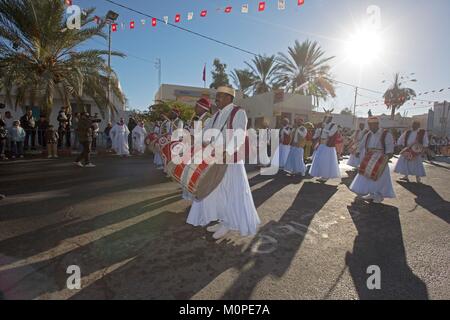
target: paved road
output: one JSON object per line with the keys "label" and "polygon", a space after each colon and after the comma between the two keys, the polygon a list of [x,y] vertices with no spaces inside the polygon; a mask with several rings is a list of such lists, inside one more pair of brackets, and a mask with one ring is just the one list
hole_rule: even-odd
{"label": "paved road", "polygon": [[[194,228],[185,224],[188,203],[182,199],[179,187],[152,167],[150,157],[124,159],[111,156],[96,158],[97,168],[88,170],[75,167],[66,158],[57,161],[39,160],[0,164],[0,192],[8,196],[0,202],[0,295],[7,299],[375,299],[450,299],[450,293],[450,173],[448,165],[426,165],[428,176],[422,185],[394,182],[398,199],[370,205],[355,199],[348,187],[351,182],[346,166],[341,166],[344,177],[343,181],[331,181],[324,185],[309,179],[304,180],[282,175],[268,177],[260,176],[255,169],[249,169],[249,177],[256,206],[263,223],[256,237],[239,238],[235,233],[216,243],[203,228]],[[67,267],[74,264],[81,268],[82,290],[67,290]],[[381,269],[381,290],[367,290],[367,268],[375,264]]]}

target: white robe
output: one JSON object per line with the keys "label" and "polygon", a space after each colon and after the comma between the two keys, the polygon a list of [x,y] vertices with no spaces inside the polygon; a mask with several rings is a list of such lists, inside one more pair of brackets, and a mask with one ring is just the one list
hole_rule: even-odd
{"label": "white robe", "polygon": [[[327,179],[341,178],[339,166],[336,149],[335,147],[329,147],[325,144],[320,144],[319,148],[314,152],[313,160],[310,171],[310,175],[314,177],[319,177]],[[323,129],[318,129],[315,134],[314,139],[318,138],[327,140],[331,137],[337,132],[338,128],[336,124],[331,123],[325,124]]]}
{"label": "white robe", "polygon": [[138,125],[134,128],[132,132],[132,136],[134,143],[133,142],[133,147],[136,151],[140,153],[144,153],[145,151],[145,138],[147,137],[147,133],[146,129]]}
{"label": "white robe", "polygon": [[111,129],[110,136],[112,140],[112,147],[115,152],[119,155],[129,155],[128,137],[130,133],[129,128],[125,125],[126,124],[122,125],[117,124]]}
{"label": "white robe", "polygon": [[[304,161],[304,150],[303,148],[291,146],[288,158],[286,162],[284,170],[287,172],[295,174],[300,174],[304,176],[306,172],[306,167]],[[307,134],[307,129],[303,127],[295,129],[294,136],[293,140],[294,144],[297,144],[301,138],[305,138]]]}
{"label": "white robe", "polygon": [[286,136],[290,136],[292,130],[290,127],[286,126],[280,130],[280,139],[278,156],[279,164],[279,168],[283,169],[285,165],[290,151],[290,145],[285,145],[281,142],[283,142],[283,137]]}
{"label": "white robe", "polygon": [[[395,172],[406,176],[411,175],[421,177],[425,177],[426,175],[422,156],[419,156],[412,160],[408,160],[402,155],[400,155],[399,159],[396,165],[394,170]],[[409,147],[415,144],[417,136],[419,130],[411,131],[411,132],[408,138],[407,145]],[[401,135],[398,141],[398,145],[404,147],[405,145],[406,132]],[[429,142],[426,132],[423,141],[423,146],[428,148]]]}
{"label": "white robe", "polygon": [[[396,197],[393,186],[391,177],[389,164],[388,164],[379,179],[375,181],[364,176],[365,175],[358,174],[351,185],[349,189],[359,195],[376,195],[385,198],[394,198]],[[371,134],[367,147],[377,149],[383,149],[381,138],[384,130],[380,128],[375,134],[368,132],[362,140],[360,144],[359,149],[361,159],[364,159],[366,151],[366,144],[367,135]],[[392,134],[388,132],[385,142],[386,146],[385,153],[389,154],[394,152],[394,140]]]}
{"label": "white robe", "polygon": [[[242,236],[252,235],[256,234],[258,226],[260,222],[254,203],[243,160],[235,164],[229,164],[223,179],[216,189],[207,197],[200,201],[194,201],[191,208],[187,221],[187,223],[195,226],[205,226],[214,221],[221,220],[224,225],[230,230],[239,231]],[[230,104],[218,112],[218,116],[214,125],[210,122],[211,127],[220,130],[229,118],[234,105]],[[233,129],[239,129],[246,130],[248,120],[245,111],[241,109],[236,115],[232,124]],[[238,151],[239,145],[235,145],[233,149]]]}
{"label": "white robe", "polygon": [[[154,163],[156,167],[159,167],[163,166],[163,160],[161,156],[160,152],[155,150],[154,153]],[[162,130],[162,125],[156,125],[154,129],[154,133],[158,135],[158,138],[161,134]]]}
{"label": "white robe", "polygon": [[[347,163],[347,165],[358,169],[361,161],[361,157],[357,157],[356,154],[351,154],[349,159]],[[362,140],[365,135],[365,131],[363,130],[358,130],[352,138],[356,143],[357,143],[358,147]]]}

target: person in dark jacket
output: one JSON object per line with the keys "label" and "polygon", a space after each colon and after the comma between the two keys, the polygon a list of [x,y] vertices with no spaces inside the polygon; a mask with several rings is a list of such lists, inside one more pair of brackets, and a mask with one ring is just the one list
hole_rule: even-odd
{"label": "person in dark jacket", "polygon": [[[130,132],[130,133],[133,132],[134,129],[137,125],[137,123],[135,119],[131,116],[130,115],[129,120],[127,126]],[[128,139],[129,149],[132,150],[133,146],[133,142],[132,135],[130,134],[128,137]]]}
{"label": "person in dark jacket", "polygon": [[[90,156],[92,140],[93,137],[92,122],[88,113],[84,113],[81,117],[78,124],[78,133],[79,141],[82,146],[83,150],[81,154],[77,158],[75,161],[75,164],[80,167],[84,167],[89,168],[96,167],[90,161]],[[84,159],[84,163],[80,162]]]}
{"label": "person in dark jacket", "polygon": [[[20,122],[22,127],[25,131],[26,134],[24,144],[24,148],[25,150],[29,150],[31,144],[31,149],[35,151],[36,129],[36,121],[32,113],[32,109],[28,109],[25,115],[24,115],[20,118]],[[30,144],[30,140],[31,138],[31,142]]]}
{"label": "person in dark jacket", "polygon": [[46,137],[46,132],[49,126],[49,121],[47,120],[45,115],[41,115],[39,120],[37,121],[38,137],[38,143],[41,147],[46,148],[47,144]]}

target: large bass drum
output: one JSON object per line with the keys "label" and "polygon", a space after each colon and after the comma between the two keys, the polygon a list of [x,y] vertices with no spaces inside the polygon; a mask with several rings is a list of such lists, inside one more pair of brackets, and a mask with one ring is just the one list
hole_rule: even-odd
{"label": "large bass drum", "polygon": [[196,200],[201,200],[205,198],[216,189],[223,179],[227,169],[227,164],[208,164],[204,162],[200,164],[191,163],[185,164],[187,163],[176,164],[171,160],[167,165],[167,171],[169,175],[183,187],[183,189],[192,194]]}
{"label": "large bass drum", "polygon": [[389,160],[387,156],[383,152],[379,151],[370,151],[366,153],[366,154],[360,165],[359,170],[359,174],[360,174],[372,180],[377,181],[384,171],[387,165]]}

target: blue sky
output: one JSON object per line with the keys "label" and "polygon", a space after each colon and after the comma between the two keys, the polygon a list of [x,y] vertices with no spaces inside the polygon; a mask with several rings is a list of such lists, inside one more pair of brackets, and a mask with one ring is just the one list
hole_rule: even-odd
{"label": "blue sky", "polygon": [[[157,17],[169,16],[171,22],[178,12],[182,17],[181,26],[259,54],[274,54],[285,51],[297,40],[302,41],[308,39],[318,41],[327,54],[336,57],[331,63],[334,77],[338,80],[377,91],[385,91],[387,84],[383,80],[391,80],[395,71],[405,74],[414,73],[418,81],[410,85],[417,93],[450,87],[450,0],[415,1],[405,0],[305,0],[303,7],[297,7],[296,0],[286,0],[287,7],[285,11],[277,11],[277,0],[267,0],[265,12],[256,12],[259,0],[114,0],[120,3]],[[161,57],[163,83],[203,86],[202,77],[203,66],[206,62],[209,82],[212,62],[216,57],[228,65],[228,70],[245,67],[244,62],[250,60],[252,56],[159,23],[155,29],[150,26],[150,19],[108,3],[103,0],[76,0],[73,2],[83,8],[96,6],[98,15],[103,15],[109,8],[121,14],[119,20],[127,25],[131,19],[136,21],[136,28],[121,30],[113,34],[113,48],[127,54],[128,58],[113,58],[113,66],[118,73],[131,108],[146,109],[152,102],[158,86],[158,76],[153,62]],[[381,29],[382,49],[378,58],[362,67],[348,59],[345,43],[367,17],[366,10],[369,5],[377,5],[381,10]],[[336,97],[323,105],[333,107],[337,110],[353,105],[355,89],[339,84]],[[410,102],[401,109],[409,115],[427,113],[427,102],[421,102],[415,106]],[[381,94],[361,90],[358,99],[358,104],[381,99]],[[420,97],[425,100],[450,100],[450,89],[440,93]],[[102,39],[97,39],[88,46],[104,47],[108,44]],[[370,107],[375,114],[386,112],[385,107],[381,105]],[[249,15],[240,13],[240,6],[247,3],[250,7]],[[233,12],[229,15],[215,9],[233,6]],[[358,106],[358,115],[367,115],[368,106]],[[199,18],[201,9],[208,9],[207,18]],[[187,21],[187,14],[190,10],[196,14],[192,21]],[[148,20],[144,26],[139,21],[144,18]]]}

